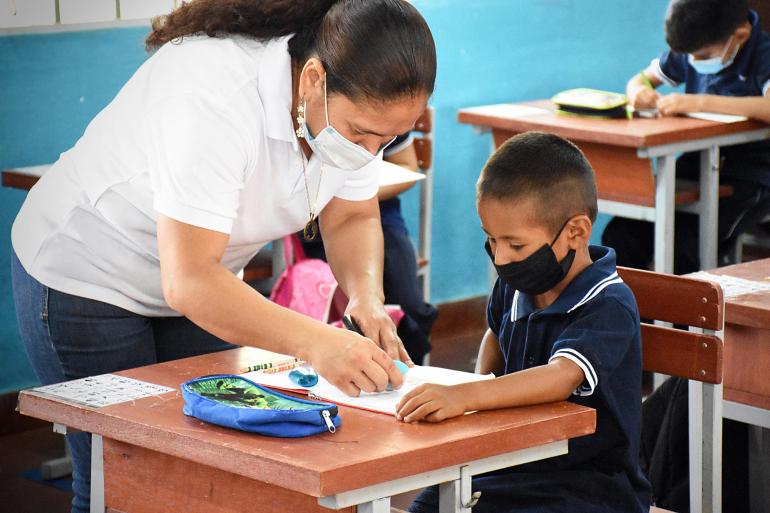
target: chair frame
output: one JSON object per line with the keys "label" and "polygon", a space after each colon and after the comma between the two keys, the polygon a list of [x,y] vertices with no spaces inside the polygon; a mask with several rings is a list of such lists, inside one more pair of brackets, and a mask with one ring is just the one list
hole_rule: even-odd
{"label": "chair frame", "polygon": [[419,225],[417,249],[418,259],[423,261],[423,265],[418,268],[418,277],[422,289],[424,302],[430,302],[431,272],[430,268],[433,201],[433,170],[435,111],[432,107],[427,107],[425,111],[417,121],[412,132],[420,134],[414,138],[415,150],[418,157],[418,166],[421,172],[425,175],[425,179],[420,181]]}
{"label": "chair frame", "polygon": [[642,324],[643,369],[688,379],[690,510],[695,512],[720,513],[722,506],[722,375],[724,308],[724,298],[719,284],[684,277],[618,267],[618,273],[635,294],[641,318],[688,326],[688,332],[663,325]]}

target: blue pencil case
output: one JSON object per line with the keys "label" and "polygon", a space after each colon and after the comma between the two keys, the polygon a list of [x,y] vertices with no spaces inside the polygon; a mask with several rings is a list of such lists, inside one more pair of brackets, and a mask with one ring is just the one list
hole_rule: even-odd
{"label": "blue pencil case", "polygon": [[183,413],[213,424],[274,437],[303,437],[327,431],[334,433],[341,423],[337,406],[333,404],[301,399],[274,391],[237,375],[214,375],[197,378],[183,383],[181,388],[184,401]]}

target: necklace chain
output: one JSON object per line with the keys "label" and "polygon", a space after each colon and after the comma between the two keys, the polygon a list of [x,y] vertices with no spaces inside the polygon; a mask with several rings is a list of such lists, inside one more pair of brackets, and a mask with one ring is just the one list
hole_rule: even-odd
{"label": "necklace chain", "polygon": [[316,211],[317,207],[321,184],[324,172],[324,167],[323,163],[320,163],[320,171],[314,199],[311,205],[310,192],[306,169],[306,161],[305,157],[302,153],[302,149],[300,147],[300,157],[302,165],[302,169],[305,188],[305,192],[308,209],[308,220],[303,231],[303,236],[306,240],[311,241],[318,237],[319,231],[316,219],[318,214]]}
{"label": "necklace chain", "polygon": [[[301,161],[309,218],[303,231],[303,236],[306,240],[311,241],[315,239],[319,233],[317,222],[316,223],[317,213],[318,198],[324,171],[324,167],[323,162],[320,162],[320,172],[314,200],[311,205],[310,192],[306,169],[306,159],[300,143],[299,153],[299,157]],[[296,133],[298,140],[307,138],[305,127],[305,120],[306,102],[303,97],[303,102],[297,106],[297,122],[298,126]]]}

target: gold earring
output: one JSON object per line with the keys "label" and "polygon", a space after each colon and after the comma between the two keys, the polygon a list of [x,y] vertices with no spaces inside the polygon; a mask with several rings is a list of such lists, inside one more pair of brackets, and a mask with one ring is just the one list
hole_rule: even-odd
{"label": "gold earring", "polygon": [[305,136],[304,123],[305,125],[305,112],[304,99],[302,104],[297,106],[297,115],[296,119],[298,126],[296,130],[296,134],[298,138],[304,138]]}

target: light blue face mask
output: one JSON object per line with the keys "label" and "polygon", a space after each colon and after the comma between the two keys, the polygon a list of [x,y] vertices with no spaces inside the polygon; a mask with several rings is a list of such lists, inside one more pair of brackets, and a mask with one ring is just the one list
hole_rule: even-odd
{"label": "light blue face mask", "polygon": [[313,137],[305,119],[303,123],[304,137],[312,150],[325,164],[341,169],[351,171],[360,169],[374,160],[380,153],[372,154],[364,148],[354,143],[343,136],[329,123],[326,84],[324,80],[324,101],[326,120],[326,127],[319,132],[317,136]]}
{"label": "light blue face mask", "polygon": [[707,59],[696,59],[692,54],[688,54],[688,63],[694,68],[697,73],[705,75],[712,75],[720,72],[731,65],[740,49],[740,45],[738,45],[730,57],[725,60],[725,54],[733,38],[732,36],[728,40],[724,50],[720,56]]}

